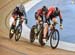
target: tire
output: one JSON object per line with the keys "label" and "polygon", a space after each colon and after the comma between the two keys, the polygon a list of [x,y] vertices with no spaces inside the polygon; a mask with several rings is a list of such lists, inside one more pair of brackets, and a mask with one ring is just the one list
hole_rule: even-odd
{"label": "tire", "polygon": [[15,34],[15,41],[19,41],[20,37],[21,37],[22,29],[22,25],[18,26],[17,26]]}
{"label": "tire", "polygon": [[35,34],[35,31],[34,30],[36,26],[34,25],[33,25],[30,32],[30,42],[33,43],[35,39],[35,35],[34,37]]}
{"label": "tire", "polygon": [[[14,34],[15,31],[11,26],[9,34],[9,37],[11,40]],[[11,31],[13,30],[14,30],[12,34]]]}
{"label": "tire", "polygon": [[[58,45],[59,43],[59,39],[60,39],[59,32],[56,28],[54,31],[52,31],[51,38],[50,38],[50,44],[52,49],[54,49],[57,48]],[[55,46],[53,46],[53,41],[57,43],[55,44]],[[56,37],[57,37],[57,40]],[[55,41],[54,40],[55,39]],[[57,34],[56,33],[57,33]],[[57,36],[56,36],[57,35]],[[52,40],[53,40],[53,41]],[[56,42],[57,41],[57,42]]]}
{"label": "tire", "polygon": [[39,34],[39,42],[42,47],[43,45],[44,47],[45,43],[43,43],[43,29],[42,29]]}

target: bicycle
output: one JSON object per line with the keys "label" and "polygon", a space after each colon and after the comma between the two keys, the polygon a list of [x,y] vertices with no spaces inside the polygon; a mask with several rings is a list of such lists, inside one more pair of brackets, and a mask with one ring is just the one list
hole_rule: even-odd
{"label": "bicycle", "polygon": [[12,39],[12,38],[15,33],[15,40],[18,41],[20,39],[22,31],[22,26],[20,17],[17,17],[16,21],[16,25],[14,29],[12,26],[11,26],[9,34],[9,38]]}
{"label": "bicycle", "polygon": [[55,47],[56,49],[59,43],[60,37],[59,32],[55,27],[55,25],[53,25],[53,30],[52,28],[51,33],[49,28],[46,38],[47,36],[47,40],[49,40],[50,37],[50,44],[51,48],[55,49]]}
{"label": "bicycle", "polygon": [[42,38],[43,40],[43,22],[41,22],[38,26],[37,28],[37,25],[33,25],[30,32],[30,42],[32,43],[36,40],[34,39],[39,39],[39,43],[40,43],[42,47],[43,45],[44,47],[45,43],[44,44]]}
{"label": "bicycle", "polygon": [[[40,29],[38,30],[38,28],[36,27],[37,25],[33,25],[30,32],[30,42],[33,43],[35,39],[39,39],[39,42],[41,44],[41,46],[44,46],[45,45],[45,43],[43,43],[43,29],[45,28],[43,26],[44,23],[42,22],[42,24],[40,25]],[[59,44],[59,39],[60,39],[59,31],[55,28],[55,25],[53,25],[53,29],[52,30],[49,29],[46,36],[46,40],[49,40],[50,37],[50,44],[52,48],[55,49],[58,45]],[[54,43],[56,44],[54,45]],[[58,23],[55,23],[58,24]],[[50,31],[52,31],[50,32]],[[53,43],[54,42],[54,43]],[[56,42],[56,43],[55,42]]]}

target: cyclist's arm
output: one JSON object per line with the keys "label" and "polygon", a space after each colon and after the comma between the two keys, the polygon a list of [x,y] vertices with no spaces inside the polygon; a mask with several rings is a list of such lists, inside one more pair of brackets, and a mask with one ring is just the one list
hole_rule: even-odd
{"label": "cyclist's arm", "polygon": [[63,21],[61,13],[59,13],[60,23],[61,25]]}
{"label": "cyclist's arm", "polygon": [[15,11],[15,9],[14,9],[11,15],[12,15],[13,19],[14,18],[16,17],[13,17],[17,15],[17,11]]}
{"label": "cyclist's arm", "polygon": [[37,19],[38,15],[36,11],[35,14],[35,20],[39,19],[38,18]]}
{"label": "cyclist's arm", "polygon": [[26,20],[27,18],[25,7],[23,11],[25,12],[23,12]]}
{"label": "cyclist's arm", "polygon": [[15,11],[13,11],[11,15],[12,15],[13,18],[15,18]]}

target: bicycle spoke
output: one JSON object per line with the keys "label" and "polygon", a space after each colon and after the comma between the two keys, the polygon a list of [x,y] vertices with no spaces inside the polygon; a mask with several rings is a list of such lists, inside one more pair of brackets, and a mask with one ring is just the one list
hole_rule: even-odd
{"label": "bicycle spoke", "polygon": [[58,30],[56,30],[52,33],[51,37],[50,42],[52,48],[56,48],[59,42],[59,34]]}

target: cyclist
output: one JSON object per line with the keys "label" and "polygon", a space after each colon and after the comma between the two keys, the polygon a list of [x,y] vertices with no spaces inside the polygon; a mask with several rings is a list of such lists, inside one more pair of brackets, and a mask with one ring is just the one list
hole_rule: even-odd
{"label": "cyclist", "polygon": [[[38,27],[38,24],[40,24],[40,21],[43,21],[44,22],[44,31],[43,32],[44,35],[43,35],[43,37],[46,36],[46,32],[48,31],[46,29],[48,29],[48,26],[46,21],[46,15],[47,15],[48,9],[46,6],[43,6],[42,8],[37,10],[37,12],[35,12],[35,19],[36,19],[36,23]],[[46,28],[45,26],[47,26]],[[43,39],[44,39],[44,38]],[[43,40],[44,41],[44,40]]]}
{"label": "cyclist", "polygon": [[[52,31],[53,25],[56,25],[57,21],[56,17],[59,16],[60,20],[60,29],[63,29],[62,21],[63,21],[61,14],[61,13],[58,7],[50,7],[48,10],[46,17],[47,23],[48,26],[45,26],[46,30],[45,28],[46,31],[45,31],[47,35],[49,25],[50,27],[50,28]],[[46,42],[46,35],[45,35],[43,40],[44,42],[45,44]],[[53,24],[50,23],[50,19],[53,23]]]}
{"label": "cyclist", "polygon": [[[12,24],[12,28],[14,29],[16,24],[16,20],[18,16],[19,16],[21,20],[21,25],[23,23],[24,19],[26,19],[26,13],[23,5],[21,4],[19,5],[17,5],[13,11],[12,14],[12,18],[13,16],[14,22]],[[27,21],[28,20],[26,20],[26,21]]]}
{"label": "cyclist", "polygon": [[39,24],[41,22],[39,21],[44,21],[43,16],[44,14],[46,17],[46,14],[48,10],[46,6],[41,7],[43,8],[37,10],[35,13],[36,24]]}

